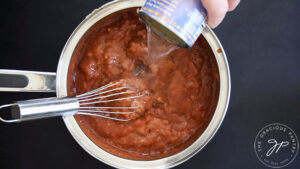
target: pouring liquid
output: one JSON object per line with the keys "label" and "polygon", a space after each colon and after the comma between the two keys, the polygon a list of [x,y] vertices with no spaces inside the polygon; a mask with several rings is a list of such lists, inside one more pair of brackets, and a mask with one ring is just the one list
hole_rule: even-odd
{"label": "pouring liquid", "polygon": [[151,30],[151,28],[147,26],[147,39],[148,53],[148,57],[153,60],[157,60],[158,59],[166,56],[172,52],[179,48],[179,47],[176,46],[170,43],[164,39],[162,38]]}

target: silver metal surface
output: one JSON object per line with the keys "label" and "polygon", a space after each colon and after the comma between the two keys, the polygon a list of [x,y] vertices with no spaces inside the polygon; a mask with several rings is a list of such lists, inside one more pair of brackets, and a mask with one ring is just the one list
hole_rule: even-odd
{"label": "silver metal surface", "polygon": [[9,70],[4,69],[0,69],[0,91],[19,92],[55,92],[56,90],[56,73],[45,72],[31,71]]}
{"label": "silver metal surface", "polygon": [[11,108],[10,112],[5,112],[7,113],[11,113],[12,115],[12,119],[5,119],[1,117],[0,118],[1,121],[9,123],[14,122],[19,122],[38,119],[53,117],[58,116],[74,115],[78,111],[79,107],[79,101],[75,98],[58,98],[54,97],[56,98],[50,98],[36,99],[23,101],[19,101],[15,103],[6,105],[0,106],[0,110],[4,108],[8,108],[9,107]]}
{"label": "silver metal surface", "polygon": [[11,113],[13,119],[5,119],[1,117],[0,118],[1,121],[10,123],[13,122],[18,122],[39,119],[53,117],[57,116],[72,115],[76,113],[78,111],[79,107],[79,101],[75,98],[45,98],[41,99],[36,99],[23,101],[19,101],[15,103],[6,105],[0,106],[0,110],[4,108],[10,107],[12,111],[8,112]]}
{"label": "silver metal surface", "polygon": [[[178,165],[189,159],[203,148],[212,138],[220,126],[226,113],[230,95],[230,74],[225,52],[218,39],[210,28],[207,25],[202,34],[210,45],[217,61],[220,74],[220,91],[218,103],[212,119],[205,131],[195,142],[184,150],[171,156],[160,159],[147,161],[135,160],[130,160],[116,156],[105,151],[99,147],[91,140],[84,133],[73,116],[67,116],[63,117],[65,123],[68,129],[77,142],[89,153],[97,159],[107,164],[117,168],[136,168],[134,169],[147,168],[151,169],[160,168],[170,168]],[[74,50],[77,44],[86,31],[98,21],[111,14],[120,10],[135,7],[142,7],[146,0],[119,0],[110,2],[89,14],[74,31],[68,40],[62,52],[57,71],[57,97],[67,96],[67,81],[68,67]],[[217,52],[221,50],[223,52]]]}
{"label": "silver metal surface", "polygon": [[[13,104],[6,105],[0,106],[0,110],[4,108],[11,107],[11,111],[10,112],[13,118],[11,119],[5,119],[0,116],[0,120],[4,122],[18,122],[38,119],[59,116],[65,116],[79,114],[83,115],[87,115],[105,118],[113,120],[122,121],[128,121],[132,119],[126,118],[122,118],[112,117],[108,115],[117,114],[119,115],[132,114],[136,112],[132,109],[136,109],[139,107],[105,107],[101,106],[101,103],[116,102],[120,101],[125,100],[135,99],[143,96],[142,94],[134,95],[136,94],[132,87],[122,86],[121,82],[115,82],[96,89],[92,91],[73,97],[50,98],[36,99],[23,101],[19,101]],[[88,105],[93,105],[97,103],[97,106],[85,106]],[[107,111],[112,108],[115,111]]]}
{"label": "silver metal surface", "polygon": [[[99,88],[83,94],[76,96],[79,102],[80,107],[77,113],[77,114],[94,116],[120,121],[128,121],[132,119],[126,118],[119,118],[108,116],[111,114],[125,115],[126,114],[133,114],[135,113],[134,109],[138,109],[138,107],[102,107],[100,103],[116,102],[124,100],[129,100],[138,98],[143,96],[145,95],[139,94],[136,95],[136,91],[131,90],[135,88],[129,86],[125,86],[121,83],[122,81],[118,82],[112,83],[109,84]],[[88,106],[91,105],[95,105],[93,104],[97,104],[97,106]],[[109,111],[109,109],[113,109],[113,111]],[[107,98],[112,98],[110,99]]]}
{"label": "silver metal surface", "polygon": [[[18,122],[21,120],[19,118],[13,119],[5,119],[1,117],[0,116],[0,121],[7,123]],[[7,105],[2,105],[0,106],[0,110],[5,108],[17,106],[14,104],[5,104]]]}
{"label": "silver metal surface", "polygon": [[37,119],[53,117],[58,116],[63,116],[72,115],[76,113],[78,111],[79,107],[79,103],[77,99],[75,98],[58,98],[54,97],[56,98],[48,98],[29,100],[16,102],[15,105],[19,108],[12,111],[16,111],[12,113],[19,113],[20,115],[20,121],[34,120]]}

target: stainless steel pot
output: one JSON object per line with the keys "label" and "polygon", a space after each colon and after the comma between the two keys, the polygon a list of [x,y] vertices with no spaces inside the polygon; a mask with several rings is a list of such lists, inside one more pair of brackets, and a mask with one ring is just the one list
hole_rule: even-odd
{"label": "stainless steel pot", "polygon": [[[74,138],[86,151],[97,159],[107,164],[117,168],[170,168],[180,164],[192,157],[204,147],[212,138],[220,126],[226,113],[230,95],[230,89],[231,85],[230,80],[230,74],[226,56],[220,42],[213,32],[209,27],[206,27],[202,34],[210,45],[216,58],[220,74],[220,91],[218,103],[214,114],[210,123],[201,136],[191,145],[179,153],[161,159],[146,161],[129,160],[116,156],[105,151],[99,147],[89,139],[81,129],[73,116],[64,116],[63,119],[68,129]],[[4,70],[0,70],[0,91],[27,91],[31,92],[35,91],[42,92],[52,92],[56,91],[57,97],[62,97],[67,96],[67,81],[68,67],[74,50],[77,44],[88,29],[93,26],[96,22],[113,13],[123,9],[135,7],[141,7],[145,2],[145,0],[117,0],[106,4],[103,6],[95,10],[85,18],[82,22],[74,31],[68,40],[61,54],[58,66],[57,73],[34,72],[28,71]]]}

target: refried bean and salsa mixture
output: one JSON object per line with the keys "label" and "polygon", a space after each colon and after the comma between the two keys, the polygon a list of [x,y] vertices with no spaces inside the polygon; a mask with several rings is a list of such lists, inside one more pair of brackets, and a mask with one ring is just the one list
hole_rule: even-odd
{"label": "refried bean and salsa mixture", "polygon": [[215,110],[219,94],[219,74],[216,61],[209,45],[202,35],[191,49],[177,49],[164,57],[154,60],[148,58],[147,37],[146,25],[138,19],[136,8],[130,8],[113,14],[96,23],[81,39],[73,54],[68,73],[68,94],[72,96],[81,94],[100,87],[111,82],[120,81],[136,87],[147,95],[131,101],[141,107],[131,121],[125,122],[90,116],[76,115],[76,119],[81,128],[92,141],[107,152],[129,159],[144,160],[151,160],[169,156],[186,148],[201,135],[209,123]]}

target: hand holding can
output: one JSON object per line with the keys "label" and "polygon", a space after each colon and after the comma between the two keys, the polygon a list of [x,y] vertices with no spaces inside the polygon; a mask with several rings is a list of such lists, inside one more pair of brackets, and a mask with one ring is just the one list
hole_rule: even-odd
{"label": "hand holding can", "polygon": [[222,21],[224,18],[227,12],[232,11],[236,8],[240,1],[241,0],[201,0],[203,5],[207,11],[208,15],[207,18],[207,22],[210,27],[213,28],[217,27]]}
{"label": "hand holding can", "polygon": [[206,25],[206,20],[207,18],[208,25],[214,28],[222,21],[227,11],[233,10],[239,2],[239,0],[174,0],[170,1],[164,0],[146,0],[144,6],[140,9],[139,14],[140,17],[147,25],[153,31],[163,38],[169,42],[174,44],[180,47],[187,48],[192,47],[194,43],[202,32]]}

